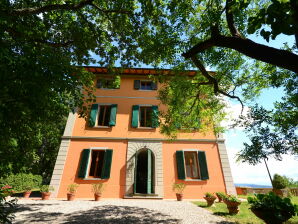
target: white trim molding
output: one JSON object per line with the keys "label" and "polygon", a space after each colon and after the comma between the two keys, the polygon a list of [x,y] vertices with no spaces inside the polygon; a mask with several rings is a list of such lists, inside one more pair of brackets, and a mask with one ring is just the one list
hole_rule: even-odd
{"label": "white trim molding", "polygon": [[[51,180],[50,185],[54,187],[54,190],[51,197],[56,198],[59,190],[63,172],[68,152],[71,139],[63,139],[62,137],[62,139],[59,150],[55,165],[52,176]],[[77,115],[76,111],[75,113],[70,112],[67,121],[66,126],[64,131],[64,135],[69,135],[71,137],[74,126]]]}

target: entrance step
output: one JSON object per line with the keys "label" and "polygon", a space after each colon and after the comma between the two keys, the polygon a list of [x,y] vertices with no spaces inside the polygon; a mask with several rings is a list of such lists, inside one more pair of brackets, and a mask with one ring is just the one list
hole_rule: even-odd
{"label": "entrance step", "polygon": [[163,199],[163,197],[159,196],[156,194],[134,194],[130,195],[126,195],[125,194],[124,199]]}

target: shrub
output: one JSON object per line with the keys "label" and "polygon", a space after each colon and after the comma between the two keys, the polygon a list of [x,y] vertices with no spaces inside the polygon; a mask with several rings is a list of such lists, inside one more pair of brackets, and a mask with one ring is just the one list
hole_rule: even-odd
{"label": "shrub", "polygon": [[172,187],[173,191],[177,193],[182,194],[182,193],[184,190],[186,186],[184,183],[174,183]]}
{"label": "shrub", "polygon": [[204,194],[206,198],[216,199],[216,197],[211,193],[208,192]]}
{"label": "shrub", "polygon": [[216,192],[217,197],[220,198],[224,199],[226,196],[226,194],[222,192]]}
{"label": "shrub", "polygon": [[20,174],[15,174],[11,175],[4,179],[1,179],[0,181],[2,184],[6,184],[12,186],[14,190],[19,192],[26,191],[30,191],[35,188],[37,188],[38,189],[42,182],[42,177],[39,175],[34,175],[30,173],[28,174],[22,173],[18,173]]}
{"label": "shrub", "polygon": [[289,183],[288,179],[284,177],[277,174],[275,174],[273,180],[272,179],[272,184],[274,189],[282,189],[286,188],[289,184]]}
{"label": "shrub", "polygon": [[12,223],[13,220],[15,216],[14,213],[16,209],[15,206],[16,208],[17,199],[13,199],[8,201],[5,197],[7,196],[7,191],[8,189],[12,190],[12,188],[8,188],[4,186],[1,186],[0,191],[0,223]]}
{"label": "shrub", "polygon": [[96,184],[92,184],[92,192],[96,193],[94,194],[99,194],[103,192],[104,188],[104,184],[102,183],[98,183]]}
{"label": "shrub", "polygon": [[256,194],[255,197],[248,197],[248,202],[250,205],[252,210],[258,210],[262,212],[265,220],[265,218],[268,218],[274,220],[278,223],[281,223],[289,219],[297,214],[297,205],[294,205],[289,198],[282,198],[278,196],[271,192],[267,194]]}
{"label": "shrub", "polygon": [[40,187],[40,191],[43,192],[48,192],[46,193],[53,191],[54,191],[54,187],[49,185],[43,185]]}
{"label": "shrub", "polygon": [[229,195],[224,197],[224,201],[230,202],[234,202],[241,203],[241,202],[237,197],[232,195]]}
{"label": "shrub", "polygon": [[80,185],[74,183],[69,185],[68,186],[67,191],[72,194],[76,193],[77,189],[79,186]]}

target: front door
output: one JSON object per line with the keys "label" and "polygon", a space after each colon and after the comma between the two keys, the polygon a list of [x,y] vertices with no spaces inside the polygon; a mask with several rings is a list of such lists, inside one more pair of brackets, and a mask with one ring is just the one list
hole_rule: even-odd
{"label": "front door", "polygon": [[154,193],[153,186],[154,162],[152,150],[145,148],[138,151],[135,158],[136,159],[135,174],[134,189],[134,193],[149,194],[150,194]]}

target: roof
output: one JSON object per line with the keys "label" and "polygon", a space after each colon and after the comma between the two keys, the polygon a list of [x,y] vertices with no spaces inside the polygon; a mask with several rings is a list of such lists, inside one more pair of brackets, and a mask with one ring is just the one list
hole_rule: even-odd
{"label": "roof", "polygon": [[[144,68],[124,68],[116,67],[109,70],[109,69],[105,67],[89,66],[83,66],[86,70],[94,73],[103,74],[107,74],[111,72],[111,70],[115,70],[113,71],[119,73],[122,75],[167,75],[174,75],[174,71],[170,69],[164,69]],[[188,70],[184,72],[181,73],[183,74],[191,76],[193,76],[199,71],[195,70]]]}

